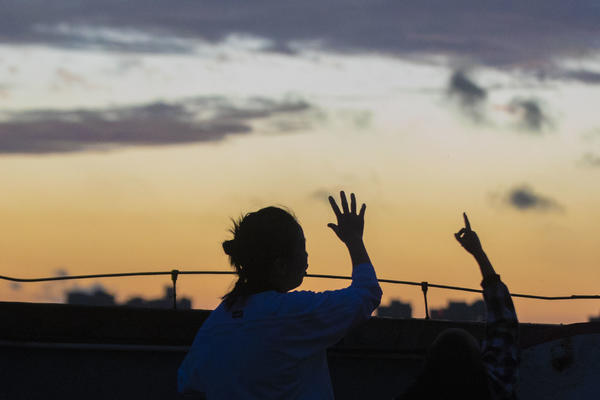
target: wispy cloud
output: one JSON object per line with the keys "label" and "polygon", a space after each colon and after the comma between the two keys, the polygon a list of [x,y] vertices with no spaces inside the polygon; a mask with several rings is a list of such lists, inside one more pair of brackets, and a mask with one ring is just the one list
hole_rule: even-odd
{"label": "wispy cloud", "polygon": [[252,132],[252,121],[278,115],[301,113],[311,108],[309,104],[300,100],[275,100],[264,98],[253,98],[240,102],[235,102],[222,97],[206,97],[190,99],[174,103],[158,102],[144,105],[95,110],[77,110],[67,111],[41,110],[9,114],[0,124],[0,153],[57,153],[99,149],[106,150],[121,146],[146,145],[162,145],[217,141],[224,139],[228,134],[244,134]]}
{"label": "wispy cloud", "polygon": [[520,211],[529,211],[533,210],[542,211],[560,211],[564,209],[557,201],[549,197],[537,193],[530,187],[526,185],[521,185],[523,186],[516,187],[510,190],[506,195],[505,200],[508,205]]}

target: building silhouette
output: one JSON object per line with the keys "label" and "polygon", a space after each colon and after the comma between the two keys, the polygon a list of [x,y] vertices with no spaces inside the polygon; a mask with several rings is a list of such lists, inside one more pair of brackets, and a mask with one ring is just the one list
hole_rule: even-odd
{"label": "building silhouette", "polygon": [[390,302],[389,306],[381,306],[377,308],[376,313],[378,317],[403,318],[412,318],[412,307],[410,303],[405,303],[399,300],[395,299]]}
{"label": "building silhouette", "polygon": [[[121,305],[129,307],[148,308],[170,309],[173,308],[173,288],[169,286],[165,286],[165,294],[163,298],[153,299],[146,300],[146,299],[139,297],[135,297],[130,299]],[[191,299],[183,297],[177,300],[177,309],[191,309]]]}
{"label": "building silhouette", "polygon": [[465,302],[458,302],[450,301],[446,308],[438,309],[432,309],[430,313],[432,319],[439,319],[455,321],[485,321],[486,315],[485,304],[483,300],[478,300],[469,305]]}
{"label": "building silhouette", "polygon": [[[485,304],[483,300],[478,300],[470,304],[459,301],[449,301],[447,308],[434,309],[430,310],[431,319],[438,319],[454,321],[485,321],[486,315]],[[410,303],[405,303],[398,299],[394,299],[386,306],[381,306],[377,308],[376,313],[377,317],[400,318],[412,318],[412,307]]]}
{"label": "building silhouette", "polygon": [[[122,306],[140,308],[146,308],[169,309],[173,308],[173,289],[169,286],[165,286],[165,292],[164,297],[155,299],[145,299],[141,297],[135,297],[130,299],[123,303],[119,304],[115,301],[114,295],[110,294],[101,286],[97,286],[91,292],[79,289],[74,289],[66,293],[67,304],[93,306]],[[177,299],[177,309],[191,309],[191,299],[184,297]]]}
{"label": "building silhouette", "polygon": [[92,306],[115,306],[116,304],[115,299],[113,295],[106,292],[102,286],[96,286],[91,293],[80,289],[74,289],[67,292],[67,304],[81,305]]}

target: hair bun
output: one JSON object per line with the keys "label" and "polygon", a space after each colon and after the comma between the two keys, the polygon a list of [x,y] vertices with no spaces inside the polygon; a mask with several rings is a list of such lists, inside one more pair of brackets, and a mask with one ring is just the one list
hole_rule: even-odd
{"label": "hair bun", "polygon": [[227,240],[222,243],[222,246],[225,253],[230,256],[233,256],[235,252],[235,240]]}

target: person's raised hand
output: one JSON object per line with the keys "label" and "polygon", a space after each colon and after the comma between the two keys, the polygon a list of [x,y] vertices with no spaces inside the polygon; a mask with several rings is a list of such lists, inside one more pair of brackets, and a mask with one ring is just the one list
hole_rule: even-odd
{"label": "person's raised hand", "polygon": [[461,229],[456,233],[454,235],[458,242],[470,253],[474,255],[481,254],[483,251],[482,246],[478,237],[476,233],[472,230],[466,213],[463,213],[465,227]]}
{"label": "person's raised hand", "polygon": [[359,212],[357,214],[356,199],[354,193],[351,193],[350,198],[350,209],[344,191],[340,191],[340,196],[342,209],[341,211],[333,197],[329,195],[329,201],[337,219],[337,224],[329,223],[327,226],[333,230],[340,240],[348,246],[362,242],[362,238],[364,227],[364,216],[366,208],[366,204],[362,204]]}

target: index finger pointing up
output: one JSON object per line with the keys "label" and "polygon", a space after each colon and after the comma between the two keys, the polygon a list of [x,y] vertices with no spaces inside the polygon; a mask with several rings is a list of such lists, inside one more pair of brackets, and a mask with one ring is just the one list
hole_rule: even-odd
{"label": "index finger pointing up", "polygon": [[466,230],[469,231],[471,231],[471,228],[470,223],[466,214],[466,213],[463,212],[464,221]]}

